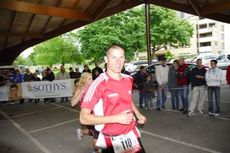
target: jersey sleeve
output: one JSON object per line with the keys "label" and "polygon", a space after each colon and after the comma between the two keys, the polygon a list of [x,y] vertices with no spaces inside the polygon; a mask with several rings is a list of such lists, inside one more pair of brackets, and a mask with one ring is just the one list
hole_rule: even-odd
{"label": "jersey sleeve", "polygon": [[94,107],[98,102],[101,98],[101,93],[100,84],[96,84],[94,81],[87,90],[83,96],[81,107],[82,108],[88,109],[92,111]]}

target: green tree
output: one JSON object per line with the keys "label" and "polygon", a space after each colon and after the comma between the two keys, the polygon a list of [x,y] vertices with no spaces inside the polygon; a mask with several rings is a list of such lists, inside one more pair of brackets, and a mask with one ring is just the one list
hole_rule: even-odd
{"label": "green tree", "polygon": [[172,47],[185,46],[190,45],[190,37],[192,37],[193,31],[193,27],[186,21],[181,19],[176,16],[176,12],[172,10],[152,5],[150,10],[151,14],[151,43],[153,51],[156,51],[160,49],[165,48],[165,49],[170,46]]}
{"label": "green tree", "polygon": [[47,65],[51,66],[54,64],[76,63],[82,63],[83,59],[82,60],[82,56],[77,47],[73,41],[68,39],[68,34],[64,34],[66,35],[59,36],[42,43],[34,47],[34,52],[28,57],[30,57],[32,61],[34,61],[36,65]]}
{"label": "green tree", "polygon": [[32,66],[33,64],[33,60],[32,62],[30,58],[25,58],[21,56],[19,56],[15,59],[14,64],[17,65],[21,65]]}
{"label": "green tree", "polygon": [[85,57],[91,57],[90,60],[95,61],[102,61],[108,46],[114,43],[121,44],[126,50],[126,55],[127,59],[131,59],[133,56],[135,51],[140,51],[144,49],[145,42],[144,40],[145,36],[143,35],[144,31],[144,22],[143,13],[140,8],[135,10],[131,10],[127,12],[123,12],[119,13],[107,18],[86,26],[86,27],[79,31],[78,38],[79,36],[79,41],[81,45],[81,51]]}
{"label": "green tree", "polygon": [[[89,25],[80,30],[78,35],[81,46],[81,51],[85,57],[93,61],[98,60],[102,61],[104,55],[107,47],[113,43],[118,43],[124,46],[126,50],[126,56],[128,59],[132,59],[135,52],[146,51],[145,28],[145,22],[144,7],[138,7],[133,9],[119,13],[104,19]],[[153,51],[156,51],[162,48],[166,48],[170,46],[176,47],[189,45],[190,38],[193,32],[192,26],[184,20],[179,19],[174,11],[156,6],[151,6],[151,43]]]}

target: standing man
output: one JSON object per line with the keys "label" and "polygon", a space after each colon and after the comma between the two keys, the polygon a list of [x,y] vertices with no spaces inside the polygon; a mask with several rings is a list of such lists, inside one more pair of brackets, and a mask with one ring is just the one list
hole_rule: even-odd
{"label": "standing man", "polygon": [[[222,71],[217,66],[217,60],[211,60],[210,63],[211,67],[206,73],[205,78],[207,83],[208,89],[208,111],[209,111],[208,115],[211,116],[219,116],[220,114],[220,91],[221,79],[221,75]],[[214,113],[213,102],[213,94],[215,97],[216,109]]]}
{"label": "standing man", "polygon": [[191,116],[194,114],[194,111],[196,107],[196,106],[198,102],[198,111],[202,116],[203,112],[203,107],[206,96],[206,85],[205,76],[206,70],[202,65],[202,61],[201,59],[197,59],[196,63],[196,67],[192,69],[192,70],[189,75],[189,79],[191,84],[192,90],[192,99],[190,104],[189,111],[190,111],[188,115]]}
{"label": "standing man", "polygon": [[177,83],[177,79],[176,77],[177,71],[179,64],[178,65],[178,60],[174,60],[172,65],[171,65],[169,69],[168,80],[168,86],[169,90],[171,93],[171,97],[172,109],[176,109],[179,110],[179,92]]}
{"label": "standing man", "polygon": [[108,50],[106,55],[104,58],[107,65],[107,71],[99,76],[90,86],[84,97],[81,107],[82,107],[80,114],[80,123],[87,125],[95,125],[96,130],[100,132],[98,139],[97,144],[102,149],[102,153],[119,153],[126,152],[141,153],[145,153],[144,149],[141,143],[140,135],[136,126],[136,119],[139,124],[144,124],[146,119],[138,110],[134,104],[132,100],[132,89],[133,81],[132,77],[121,73],[124,63],[125,58],[124,51],[122,47],[116,45],[112,45]]}
{"label": "standing man", "polygon": [[94,81],[101,73],[103,73],[103,69],[100,67],[99,66],[97,62],[95,62],[95,68],[92,69],[92,76]]}
{"label": "standing man", "polygon": [[188,104],[189,106],[188,102],[189,86],[189,82],[188,78],[189,72],[189,68],[187,64],[185,64],[184,59],[185,58],[181,58],[177,61],[179,62],[179,66],[177,70],[177,82],[179,89],[179,95],[180,95],[183,106],[183,108],[181,109],[183,112],[183,114],[187,114],[188,112]]}
{"label": "standing man", "polygon": [[[61,65],[60,70],[60,72],[58,72],[56,78],[57,80],[61,80],[70,79],[70,77],[69,73],[65,71],[65,69],[64,65]],[[61,102],[65,102],[63,101],[68,102],[68,97],[61,97]]]}
{"label": "standing man", "polygon": [[158,66],[156,66],[156,80],[158,84],[158,86],[157,101],[156,105],[158,112],[159,110],[160,112],[161,108],[165,109],[165,103],[167,99],[168,83],[168,79],[169,67],[167,65],[166,58],[162,58],[160,62],[160,65]]}
{"label": "standing man", "polygon": [[136,84],[139,91],[139,106],[142,110],[143,107],[143,105],[145,98],[145,97],[143,89],[144,82],[146,81],[146,78],[148,75],[144,66],[140,66],[140,70],[134,75],[134,79],[135,83]]}

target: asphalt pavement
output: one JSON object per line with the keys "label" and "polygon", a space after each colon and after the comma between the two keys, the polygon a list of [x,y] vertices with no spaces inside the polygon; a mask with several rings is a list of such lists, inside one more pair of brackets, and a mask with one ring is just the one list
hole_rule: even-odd
{"label": "asphalt pavement", "polygon": [[[91,153],[92,149],[91,138],[87,136],[83,137],[82,141],[77,140],[75,129],[80,127],[79,120],[79,107],[75,108],[71,108],[69,102],[61,103],[58,98],[58,102],[49,104],[41,102],[36,104],[32,102],[26,102],[23,104],[16,104],[12,105],[0,104],[0,153]],[[229,132],[230,128],[230,88],[224,85],[221,89],[221,104],[222,114],[218,117],[209,117],[207,114],[207,100],[205,103],[205,108],[204,115],[195,114],[194,116],[190,117],[184,115],[179,111],[171,109],[170,99],[170,95],[169,93],[165,109],[161,111],[141,109],[140,111],[147,117],[147,122],[144,126],[139,127],[142,134],[142,141],[147,153],[230,153],[230,136]],[[138,92],[134,90],[133,98],[136,104],[138,103]]]}

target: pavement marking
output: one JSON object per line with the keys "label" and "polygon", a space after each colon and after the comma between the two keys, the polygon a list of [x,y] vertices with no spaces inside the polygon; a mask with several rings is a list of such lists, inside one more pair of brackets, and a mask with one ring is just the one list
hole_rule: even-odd
{"label": "pavement marking", "polygon": [[38,132],[52,128],[56,127],[70,123],[74,122],[80,119],[74,119],[72,120],[71,120],[59,123],[53,125],[38,129],[30,131],[28,131],[29,134]]}
{"label": "pavement marking", "polygon": [[63,108],[67,110],[70,110],[71,111],[80,113],[80,111],[74,109],[61,105],[55,103],[51,103],[51,105],[58,106]]}
{"label": "pavement marking", "polygon": [[53,153],[49,150],[42,144],[36,139],[27,132],[22,128],[21,127],[21,126],[8,116],[5,112],[1,111],[0,112],[8,121],[9,121],[20,131],[27,137],[39,148],[45,153]]}
{"label": "pavement marking", "polygon": [[143,132],[140,132],[151,136],[152,136],[162,139],[176,143],[184,145],[192,148],[196,148],[196,149],[212,153],[221,153],[221,152],[211,149],[203,147],[189,143],[182,141],[167,137],[163,136],[150,132],[144,130],[140,130]]}
{"label": "pavement marking", "polygon": [[[12,118],[18,118],[27,116],[32,115],[36,113],[42,112],[43,111],[39,111],[35,112],[31,112],[20,114],[14,115],[10,117]],[[47,111],[52,110],[60,109],[62,107],[58,106],[53,108],[47,110]]]}
{"label": "pavement marking", "polygon": [[17,118],[27,116],[34,114],[36,113],[34,112],[31,112],[27,113],[19,114],[11,116],[11,118]]}
{"label": "pavement marking", "polygon": [[[176,143],[177,143],[187,146],[201,150],[212,153],[221,153],[221,152],[207,148],[196,145],[182,141],[167,137],[156,134],[143,130],[141,130],[142,132],[140,133],[144,133],[148,135],[160,138],[166,140]],[[78,112],[80,111],[74,110],[76,109],[68,108],[68,107],[57,104],[54,105],[61,106],[66,109],[71,111]],[[171,111],[178,112],[174,110],[173,110],[169,110]],[[219,116],[218,118],[220,118]]]}

